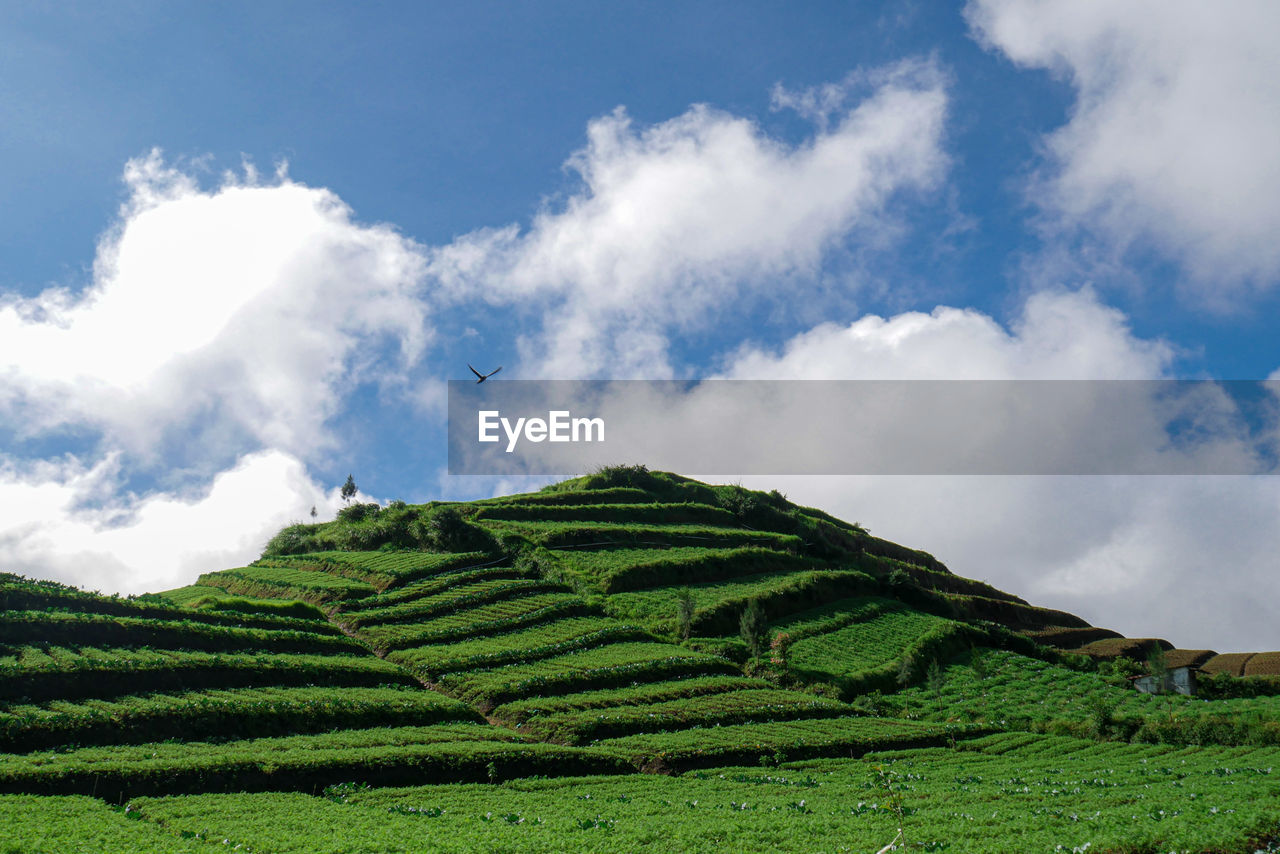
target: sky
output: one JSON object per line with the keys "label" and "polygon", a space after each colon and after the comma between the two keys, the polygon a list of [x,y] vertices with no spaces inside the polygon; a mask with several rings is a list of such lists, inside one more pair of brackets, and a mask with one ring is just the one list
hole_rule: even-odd
{"label": "sky", "polygon": [[[445,381],[502,365],[501,379],[1280,379],[1280,159],[1273,153],[1280,134],[1280,6],[1270,3],[971,1],[960,3],[226,3],[0,4],[0,569],[122,594],[165,589],[255,558],[278,527],[341,507],[337,489],[351,472],[368,500],[486,497],[548,482],[446,474]],[[873,533],[930,551],[955,571],[1126,634],[1223,652],[1280,649],[1280,479],[1266,476],[719,476],[864,523]]]}

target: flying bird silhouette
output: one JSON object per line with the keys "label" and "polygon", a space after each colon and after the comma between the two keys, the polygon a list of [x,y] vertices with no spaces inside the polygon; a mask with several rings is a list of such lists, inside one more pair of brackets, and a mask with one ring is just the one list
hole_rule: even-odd
{"label": "flying bird silhouette", "polygon": [[476,382],[478,383],[482,383],[488,378],[502,370],[502,365],[487,374],[482,374],[468,363],[468,367],[478,378]]}

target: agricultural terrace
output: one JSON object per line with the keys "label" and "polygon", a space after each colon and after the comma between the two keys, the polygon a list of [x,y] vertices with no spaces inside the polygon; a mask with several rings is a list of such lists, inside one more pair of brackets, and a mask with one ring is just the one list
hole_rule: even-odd
{"label": "agricultural terrace", "polygon": [[[527,851],[742,850],[879,850],[894,840],[924,851],[1280,851],[1278,654],[1168,649],[1168,642],[1127,638],[950,572],[931,555],[873,537],[862,528],[770,493],[706,484],[640,467],[615,467],[527,494],[475,502],[348,506],[332,522],[286,527],[251,566],[207,572],[181,588],[136,598],[111,597],[0,574],[0,808],[5,843],[19,850],[258,851]],[[1216,699],[1138,695],[1127,682],[1158,647],[1168,662],[1201,665]]]}

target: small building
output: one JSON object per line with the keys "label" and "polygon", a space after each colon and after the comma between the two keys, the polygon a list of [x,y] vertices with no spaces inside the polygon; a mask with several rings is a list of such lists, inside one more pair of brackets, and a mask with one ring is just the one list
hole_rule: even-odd
{"label": "small building", "polygon": [[1197,688],[1196,679],[1197,669],[1188,666],[1169,669],[1163,678],[1148,676],[1136,677],[1133,682],[1134,686],[1140,693],[1153,694],[1176,693],[1194,697]]}

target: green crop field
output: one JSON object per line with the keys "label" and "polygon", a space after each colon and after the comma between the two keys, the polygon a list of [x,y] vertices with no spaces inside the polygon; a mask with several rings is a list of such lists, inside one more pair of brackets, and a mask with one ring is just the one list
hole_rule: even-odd
{"label": "green crop field", "polygon": [[[209,570],[174,590],[136,597],[108,596],[0,572],[0,852],[115,852],[774,851],[1112,852],[1280,853],[1280,653],[1172,649],[1160,639],[1135,639],[950,572],[937,559],[771,493],[707,484],[639,467],[619,467],[520,495],[470,502],[352,506],[332,522],[289,526],[250,567]],[[1198,670],[1197,696],[1139,694],[1133,679],[1184,665]]]}

